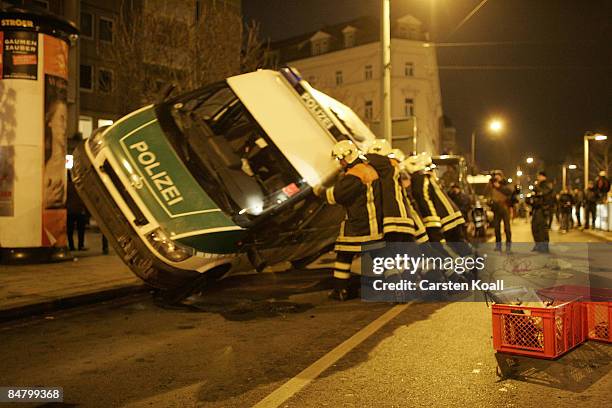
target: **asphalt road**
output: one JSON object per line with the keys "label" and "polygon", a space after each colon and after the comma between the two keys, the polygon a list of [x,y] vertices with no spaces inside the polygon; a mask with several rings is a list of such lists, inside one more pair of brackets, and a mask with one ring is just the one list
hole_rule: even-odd
{"label": "asphalt road", "polygon": [[[358,300],[342,303],[328,300],[329,270],[312,270],[238,277],[225,282],[184,308],[169,309],[160,307],[147,294],[38,318],[13,322],[0,327],[0,385],[43,385],[64,387],[65,406],[106,407],[180,407],[184,406],[239,407],[254,405],[395,306],[388,304],[365,303]],[[347,406],[384,407],[467,407],[528,407],[561,406],[601,407],[610,405],[612,345],[591,341],[554,362],[519,357],[516,378],[501,380],[496,376],[496,362],[491,342],[491,312],[483,303],[460,302],[456,303],[413,303],[328,368],[280,406],[293,407]],[[553,235],[553,240],[577,242],[593,239],[576,231],[571,237]],[[515,235],[525,234],[525,227],[518,225]]]}

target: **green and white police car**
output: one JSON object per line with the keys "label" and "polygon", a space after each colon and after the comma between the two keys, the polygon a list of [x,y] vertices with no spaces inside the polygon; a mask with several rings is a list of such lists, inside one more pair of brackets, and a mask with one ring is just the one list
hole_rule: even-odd
{"label": "green and white police car", "polygon": [[135,274],[150,285],[186,296],[209,280],[286,261],[299,264],[315,257],[332,245],[343,217],[342,209],[326,205],[312,194],[312,188],[336,177],[340,169],[330,154],[332,147],[338,140],[349,139],[362,146],[372,142],[375,136],[350,108],[311,87],[290,67],[279,71],[263,70],[231,77],[223,81],[136,111],[118,120],[111,126],[97,131],[77,148],[74,154],[73,179],[78,192],[113,247]]}

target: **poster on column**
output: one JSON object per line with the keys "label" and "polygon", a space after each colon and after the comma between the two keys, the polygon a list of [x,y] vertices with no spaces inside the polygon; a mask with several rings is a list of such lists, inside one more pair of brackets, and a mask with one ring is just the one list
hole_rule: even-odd
{"label": "poster on column", "polygon": [[44,158],[43,181],[43,230],[42,245],[47,246],[56,246],[60,247],[66,245],[66,196],[67,190],[66,157],[68,108],[67,107],[67,68],[68,48],[66,43],[58,39],[44,35],[44,90],[45,94],[44,125]]}
{"label": "poster on column", "polygon": [[4,79],[16,79],[37,80],[38,62],[38,34],[35,32],[21,31],[7,31],[3,33],[2,44],[2,77]]}

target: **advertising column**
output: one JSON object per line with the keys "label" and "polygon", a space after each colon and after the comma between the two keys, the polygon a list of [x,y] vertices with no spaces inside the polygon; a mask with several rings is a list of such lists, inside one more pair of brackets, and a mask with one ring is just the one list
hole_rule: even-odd
{"label": "advertising column", "polygon": [[0,13],[0,263],[25,262],[42,262],[66,258],[66,155],[68,110],[67,105],[68,57],[69,39],[77,33],[73,25],[55,16],[37,14],[20,10],[10,10]]}

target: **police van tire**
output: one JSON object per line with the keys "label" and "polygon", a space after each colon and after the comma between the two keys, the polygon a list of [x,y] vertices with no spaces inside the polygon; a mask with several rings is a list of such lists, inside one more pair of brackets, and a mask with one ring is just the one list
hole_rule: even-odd
{"label": "police van tire", "polygon": [[291,264],[294,269],[305,269],[308,265],[312,263],[326,253],[330,252],[334,248],[334,244],[331,244],[316,252],[306,257],[290,261]]}
{"label": "police van tire", "polygon": [[166,305],[175,305],[179,304],[188,297],[201,291],[210,283],[220,279],[228,272],[231,267],[231,264],[222,264],[224,265],[219,265],[203,273],[199,273],[194,271],[195,277],[187,281],[183,281],[181,285],[173,287],[168,287],[164,290],[160,291],[160,297]]}

